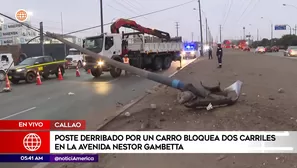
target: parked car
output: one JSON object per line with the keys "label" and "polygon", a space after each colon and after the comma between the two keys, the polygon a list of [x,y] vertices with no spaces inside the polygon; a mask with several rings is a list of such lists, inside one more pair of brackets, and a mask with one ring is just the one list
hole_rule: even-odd
{"label": "parked car", "polygon": [[271,47],[272,52],[279,52],[279,47],[275,46]]}
{"label": "parked car", "polygon": [[284,56],[289,56],[290,57],[297,56],[297,46],[290,46],[287,48],[288,49],[284,51]]}
{"label": "parked car", "polygon": [[265,47],[265,52],[272,52],[272,47],[268,46]]}
{"label": "parked car", "polygon": [[245,47],[244,46],[243,51],[250,51],[250,49],[247,45],[247,47]]}
{"label": "parked car", "polygon": [[260,46],[256,48],[255,53],[261,53],[262,54],[266,52],[265,49],[265,47],[261,46]]}

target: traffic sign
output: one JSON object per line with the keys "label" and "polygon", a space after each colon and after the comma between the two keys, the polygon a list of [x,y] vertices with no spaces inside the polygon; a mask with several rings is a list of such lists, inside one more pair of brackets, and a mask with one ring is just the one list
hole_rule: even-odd
{"label": "traffic sign", "polygon": [[246,38],[250,38],[252,36],[250,35],[246,35]]}
{"label": "traffic sign", "polygon": [[275,25],[275,30],[286,30],[286,25]]}

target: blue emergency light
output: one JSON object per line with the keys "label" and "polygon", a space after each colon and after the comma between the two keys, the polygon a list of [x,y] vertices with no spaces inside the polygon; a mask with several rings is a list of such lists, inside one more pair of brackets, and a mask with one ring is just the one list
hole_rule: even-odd
{"label": "blue emergency light", "polygon": [[190,43],[186,43],[184,46],[184,50],[195,50],[195,44]]}

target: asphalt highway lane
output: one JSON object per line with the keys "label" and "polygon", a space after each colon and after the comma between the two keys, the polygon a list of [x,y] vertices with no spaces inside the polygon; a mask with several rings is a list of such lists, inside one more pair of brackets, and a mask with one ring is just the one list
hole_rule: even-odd
{"label": "asphalt highway lane", "polygon": [[[116,106],[122,104],[124,105],[129,103],[133,100],[145,94],[145,90],[153,88],[157,83],[134,75],[122,76],[116,79],[112,78],[108,72],[104,74],[99,78],[95,79],[92,75],[81,70],[81,77],[75,77],[75,70],[67,70],[63,81],[59,81],[54,77],[48,80],[42,81],[42,85],[37,86],[34,84],[25,84],[12,85],[12,92],[4,93],[0,93],[0,120],[7,120],[35,119],[52,120],[69,120],[73,119],[86,120],[88,130],[95,130],[99,124],[103,122],[108,117],[113,115],[121,106]],[[37,164],[33,163],[24,164],[16,163],[1,163],[0,167],[31,168],[42,168],[48,165],[41,163]],[[168,76],[176,72],[179,65],[179,61],[172,64],[171,68],[160,73]],[[193,60],[184,60],[182,64],[185,66]],[[70,91],[75,95],[68,95]]]}
{"label": "asphalt highway lane", "polygon": [[[81,71],[81,77],[75,77],[75,70],[67,70],[63,81],[59,81],[55,78],[41,82],[43,83],[39,87],[34,84],[26,84],[12,85],[12,92],[0,94],[0,119],[12,119],[16,120],[21,119],[46,119],[50,120],[59,119],[81,119],[86,120],[88,129],[95,129],[100,122],[104,120],[107,116],[116,111],[118,105],[122,104],[124,105],[129,103],[134,99],[144,94],[146,90],[154,86],[157,83],[133,75],[125,76],[123,75],[119,78],[113,79],[108,72],[107,72],[97,79],[93,79],[92,75],[87,74],[83,71]],[[172,64],[171,68],[163,72],[164,75],[169,75],[175,72],[180,63],[177,62]],[[190,60],[185,60],[182,65],[186,65]],[[75,95],[69,95],[70,92]]]}
{"label": "asphalt highway lane", "polygon": [[[280,57],[284,57],[290,59],[297,59],[297,57],[285,57],[284,54],[284,50],[280,50],[279,52],[269,52],[265,53],[265,55],[274,56]],[[251,51],[250,52],[254,54],[255,54],[254,51],[255,53],[255,49],[251,49]],[[240,51],[239,49],[238,51]]]}

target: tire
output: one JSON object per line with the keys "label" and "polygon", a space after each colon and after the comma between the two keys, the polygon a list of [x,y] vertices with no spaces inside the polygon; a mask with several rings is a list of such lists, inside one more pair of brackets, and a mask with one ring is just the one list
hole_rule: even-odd
{"label": "tire", "polygon": [[33,72],[28,72],[26,75],[25,81],[28,83],[33,83],[36,79],[36,74]]}
{"label": "tire", "polygon": [[98,68],[94,69],[91,69],[91,73],[93,77],[97,78],[101,76],[102,72],[102,70]]}
{"label": "tire", "polygon": [[11,79],[10,81],[14,84],[18,84],[19,83],[19,79]]}
{"label": "tire", "polygon": [[7,74],[3,71],[0,71],[0,81],[5,81],[6,75]]}
{"label": "tire", "polygon": [[58,76],[59,72],[59,68],[60,68],[62,76],[64,76],[65,70],[63,67],[59,67],[58,66],[57,71],[55,74],[58,79],[59,74]]}
{"label": "tire", "polygon": [[110,70],[110,74],[113,78],[117,78],[117,77],[121,76],[122,70],[118,68],[116,68],[112,66]]}
{"label": "tire", "polygon": [[160,57],[156,56],[153,61],[152,67],[153,71],[159,71],[162,67],[163,63],[163,59]]}
{"label": "tire", "polygon": [[171,67],[172,59],[170,56],[166,56],[163,61],[162,64],[162,69],[165,70],[169,69]]}

